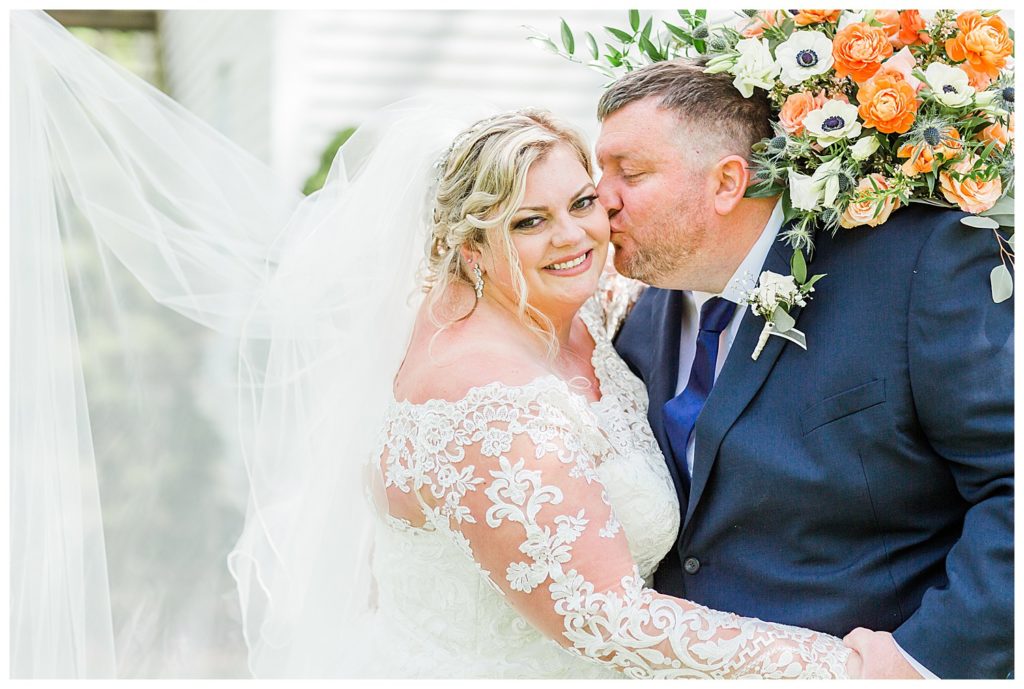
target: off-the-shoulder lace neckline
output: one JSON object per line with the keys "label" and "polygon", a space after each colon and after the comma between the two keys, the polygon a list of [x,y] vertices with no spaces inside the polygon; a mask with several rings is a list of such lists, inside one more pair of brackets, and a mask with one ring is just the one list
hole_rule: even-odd
{"label": "off-the-shoulder lace neckline", "polygon": [[596,300],[592,297],[580,309],[580,317],[596,345],[590,357],[598,385],[599,398],[593,401],[574,389],[569,381],[553,373],[541,374],[521,384],[512,384],[496,381],[468,388],[463,396],[455,400],[449,400],[441,398],[433,398],[418,403],[407,400],[398,400],[392,386],[390,393],[391,404],[404,408],[423,408],[464,404],[487,396],[500,389],[526,389],[537,387],[543,390],[555,387],[562,387],[571,395],[578,396],[589,406],[601,405],[606,399],[605,388],[606,382],[602,376],[598,362],[599,352],[606,343],[602,333],[597,331],[598,320],[593,325],[585,312],[587,308],[597,306]]}

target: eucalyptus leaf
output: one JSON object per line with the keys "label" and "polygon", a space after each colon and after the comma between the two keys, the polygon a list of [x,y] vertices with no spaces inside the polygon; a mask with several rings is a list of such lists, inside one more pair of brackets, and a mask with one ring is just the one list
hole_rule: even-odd
{"label": "eucalyptus leaf", "polygon": [[1013,293],[1013,278],[1009,270],[1004,264],[1000,264],[993,269],[990,274],[990,278],[993,300],[996,303],[1000,303],[1010,298]]}
{"label": "eucalyptus leaf", "polygon": [[557,54],[559,50],[556,44],[548,38],[541,36],[529,36],[527,39],[538,43],[546,49]]}
{"label": "eucalyptus leaf", "polygon": [[588,31],[584,32],[587,45],[591,55],[594,60],[597,60],[599,57],[599,51],[597,43],[595,37]]}
{"label": "eucalyptus leaf", "polygon": [[982,213],[983,216],[990,216],[1012,214],[1014,213],[1014,198],[1007,194],[999,198],[999,200],[988,210]]}
{"label": "eucalyptus leaf", "polygon": [[791,259],[791,273],[797,284],[802,284],[806,282],[807,276],[807,269],[806,262],[802,253],[798,248],[793,253]]}
{"label": "eucalyptus leaf", "polygon": [[810,278],[804,286],[807,287],[813,287],[816,282],[823,278],[827,276],[827,274],[816,274]]}
{"label": "eucalyptus leaf", "polygon": [[640,22],[640,18],[639,11],[632,8],[629,12],[629,23],[634,32],[639,29]]}
{"label": "eucalyptus leaf", "polygon": [[639,40],[640,49],[650,57],[653,62],[661,61],[663,58],[657,49],[645,35],[641,34]]}
{"label": "eucalyptus leaf", "polygon": [[647,21],[642,31],[641,32],[641,36],[649,40],[653,24],[653,17],[650,17]]}
{"label": "eucalyptus leaf", "polygon": [[575,50],[575,40],[572,31],[564,19],[561,19],[561,37],[562,43],[569,55],[573,55]]}
{"label": "eucalyptus leaf", "polygon": [[775,308],[771,319],[774,329],[777,333],[784,333],[795,327],[795,319],[780,305]]}
{"label": "eucalyptus leaf", "polygon": [[615,37],[625,44],[633,43],[633,36],[625,31],[611,27],[605,27],[606,32],[607,31]]}
{"label": "eucalyptus leaf", "polygon": [[683,42],[688,44],[692,44],[692,40],[688,33],[687,33],[681,28],[663,20],[663,23],[674,36]]}
{"label": "eucalyptus leaf", "polygon": [[999,229],[999,223],[995,220],[989,217],[974,215],[970,215],[965,217],[961,218],[961,224],[974,228],[985,229]]}

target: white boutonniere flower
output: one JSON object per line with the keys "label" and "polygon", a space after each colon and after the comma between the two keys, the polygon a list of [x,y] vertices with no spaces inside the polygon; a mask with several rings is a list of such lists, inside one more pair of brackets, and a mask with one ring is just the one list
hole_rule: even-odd
{"label": "white boutonniere flower", "polygon": [[782,275],[769,271],[762,271],[757,286],[744,295],[744,302],[750,305],[751,310],[755,316],[763,317],[766,321],[752,355],[752,359],[756,361],[767,343],[769,337],[773,335],[781,337],[795,343],[806,351],[807,347],[805,334],[795,328],[795,319],[790,314],[791,309],[797,306],[804,307],[814,289],[813,285],[825,274],[814,275],[810,280],[806,280],[806,264],[800,250],[793,253],[792,269],[793,275]]}
{"label": "white boutonniere flower", "polygon": [[963,69],[937,62],[930,63],[924,73],[925,80],[929,86],[936,101],[947,107],[956,108],[963,107],[970,104],[976,90],[969,84],[969,77]]}
{"label": "white boutonniere flower", "polygon": [[779,72],[780,68],[773,58],[767,41],[754,38],[740,40],[736,45],[736,50],[739,54],[739,58],[729,71],[734,77],[733,85],[747,98],[751,97],[754,86],[770,91]]}
{"label": "white boutonniere flower", "polygon": [[858,110],[857,106],[838,100],[834,99],[827,101],[822,107],[808,113],[804,120],[804,127],[816,140],[819,145],[826,147],[845,138],[854,139],[860,135],[863,125],[857,120]]}
{"label": "white boutonniere flower", "polygon": [[821,32],[811,30],[795,31],[790,38],[777,46],[775,56],[781,70],[781,81],[788,86],[796,86],[812,76],[822,74],[830,69],[834,63],[832,41]]}

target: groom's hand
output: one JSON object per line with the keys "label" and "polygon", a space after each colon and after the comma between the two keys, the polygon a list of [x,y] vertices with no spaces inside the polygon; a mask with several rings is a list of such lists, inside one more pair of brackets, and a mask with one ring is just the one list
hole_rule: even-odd
{"label": "groom's hand", "polygon": [[846,645],[860,654],[861,660],[861,679],[923,679],[922,675],[913,668],[898,648],[890,633],[873,631],[863,628],[855,628],[843,640]]}

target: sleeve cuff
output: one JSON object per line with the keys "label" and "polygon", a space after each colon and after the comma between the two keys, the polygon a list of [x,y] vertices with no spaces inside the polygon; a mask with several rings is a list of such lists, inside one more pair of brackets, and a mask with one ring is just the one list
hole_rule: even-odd
{"label": "sleeve cuff", "polygon": [[897,649],[904,657],[911,666],[925,679],[939,679],[937,676],[922,665],[905,651],[894,639],[893,641]]}

